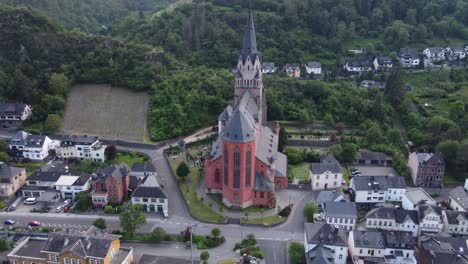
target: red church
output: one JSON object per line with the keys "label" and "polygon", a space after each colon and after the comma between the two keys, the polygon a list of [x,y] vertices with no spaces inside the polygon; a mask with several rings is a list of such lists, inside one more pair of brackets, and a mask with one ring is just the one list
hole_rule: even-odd
{"label": "red church", "polygon": [[237,65],[237,71],[235,79],[234,105],[226,108],[219,116],[218,120],[219,130],[218,136],[212,147],[210,155],[206,158],[205,173],[206,193],[221,193],[223,203],[234,208],[245,208],[253,205],[276,208],[276,199],[275,190],[287,188],[287,157],[278,151],[279,124],[275,124],[274,131],[266,126],[266,99],[262,79],[262,71],[261,58],[257,48],[252,11],[249,15],[244,36],[243,45]]}

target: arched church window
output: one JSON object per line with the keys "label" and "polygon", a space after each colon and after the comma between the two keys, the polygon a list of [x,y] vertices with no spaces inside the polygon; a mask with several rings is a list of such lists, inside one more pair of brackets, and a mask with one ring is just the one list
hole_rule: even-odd
{"label": "arched church window", "polygon": [[234,188],[240,188],[240,151],[238,147],[236,147],[234,151]]}
{"label": "arched church window", "polygon": [[220,177],[221,177],[219,168],[216,168],[215,173],[215,183],[220,183],[220,179],[221,181]]}
{"label": "arched church window", "polygon": [[246,176],[245,185],[246,187],[250,187],[251,185],[251,177],[252,179],[251,172],[251,163],[252,151],[250,146],[248,146],[248,149],[246,155]]}
{"label": "arched church window", "polygon": [[228,176],[229,168],[228,166],[229,162],[229,157],[228,152],[226,149],[224,152],[224,181],[224,185],[229,185],[229,180]]}

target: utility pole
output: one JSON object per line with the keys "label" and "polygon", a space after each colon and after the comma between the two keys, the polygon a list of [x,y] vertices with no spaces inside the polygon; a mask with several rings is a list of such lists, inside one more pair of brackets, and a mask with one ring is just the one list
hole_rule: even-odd
{"label": "utility pole", "polygon": [[196,224],[192,224],[190,227],[190,240],[191,256],[191,264],[195,263],[193,261],[193,232],[195,227],[197,227],[197,225]]}

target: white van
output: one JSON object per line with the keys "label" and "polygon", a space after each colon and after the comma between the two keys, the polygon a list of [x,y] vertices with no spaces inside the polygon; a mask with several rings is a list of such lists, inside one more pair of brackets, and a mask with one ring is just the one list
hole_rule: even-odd
{"label": "white van", "polygon": [[26,205],[33,205],[37,203],[37,198],[28,198],[22,202]]}

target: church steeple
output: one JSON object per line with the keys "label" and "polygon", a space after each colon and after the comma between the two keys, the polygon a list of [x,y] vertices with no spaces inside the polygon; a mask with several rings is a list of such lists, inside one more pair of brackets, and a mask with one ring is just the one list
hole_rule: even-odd
{"label": "church steeple", "polygon": [[245,62],[250,55],[251,62],[255,60],[255,58],[258,54],[256,39],[254,24],[253,16],[252,12],[251,3],[250,1],[249,14],[246,27],[245,30],[243,44],[241,54],[243,62]]}

